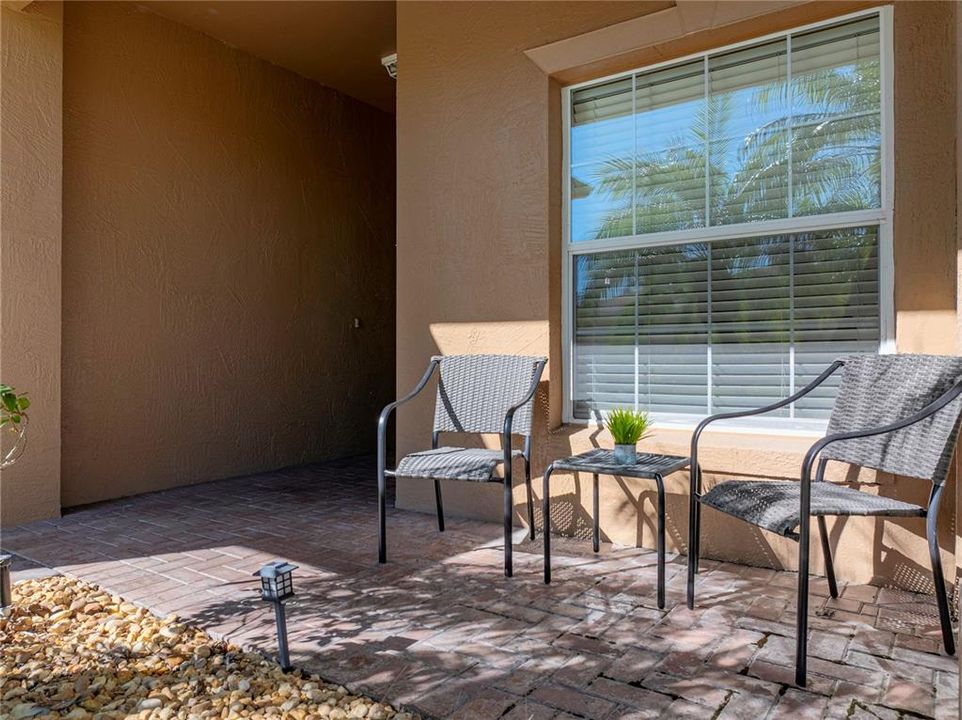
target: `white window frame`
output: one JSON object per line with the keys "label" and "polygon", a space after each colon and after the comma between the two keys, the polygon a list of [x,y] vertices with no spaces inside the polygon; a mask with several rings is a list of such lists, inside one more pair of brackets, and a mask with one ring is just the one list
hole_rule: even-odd
{"label": "white window frame", "polygon": [[[880,354],[895,352],[894,261],[893,240],[894,188],[894,75],[893,8],[888,5],[855,12],[736,43],[564,87],[561,92],[563,133],[562,244],[563,421],[569,424],[598,425],[598,419],[575,418],[573,414],[574,373],[573,298],[573,264],[575,256],[613,250],[833,229],[846,226],[875,225],[879,227],[879,278]],[[571,94],[576,90],[699,59],[705,61],[709,56],[872,15],[879,16],[881,97],[880,113],[882,153],[880,208],[831,214],[636,235],[572,243],[571,228]],[[760,433],[813,435],[824,432],[827,420],[803,420],[769,416],[719,422],[718,427],[727,430]],[[690,430],[701,417],[652,412],[652,417],[659,427]]]}

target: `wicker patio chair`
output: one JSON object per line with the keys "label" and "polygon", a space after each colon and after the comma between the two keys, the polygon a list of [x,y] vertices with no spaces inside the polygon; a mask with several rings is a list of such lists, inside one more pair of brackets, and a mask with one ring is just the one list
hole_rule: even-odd
{"label": "wicker patio chair", "polygon": [[[440,480],[458,480],[480,482],[502,482],[504,489],[504,573],[509,578],[512,574],[512,526],[513,506],[512,463],[517,458],[523,458],[530,539],[535,537],[534,515],[530,468],[532,411],[533,399],[546,362],[546,358],[503,355],[465,355],[432,358],[427,369],[414,390],[399,400],[386,406],[380,416],[378,426],[379,556],[379,563],[386,563],[385,492],[387,476],[417,478],[434,481],[439,532],[445,530]],[[439,372],[431,450],[412,453],[401,459],[394,470],[386,469],[386,431],[388,418],[396,407],[414,398],[427,384],[436,368]],[[441,432],[473,433],[502,433],[502,450],[438,446]],[[513,434],[524,436],[523,450],[512,449]],[[503,466],[503,478],[494,474],[498,466]]]}
{"label": "wicker patio chair", "polygon": [[[691,448],[691,499],[687,598],[689,608],[694,607],[694,582],[698,567],[701,504],[799,542],[797,612],[796,683],[806,685],[810,517],[817,518],[830,593],[835,598],[838,594],[825,516],[886,516],[926,518],[926,530],[945,651],[951,655],[956,651],[936,532],[938,508],[958,436],[962,397],[962,358],[919,355],[851,356],[835,362],[807,386],[788,398],[760,409],[715,415],[702,421],[694,431]],[[787,405],[808,394],[841,368],[841,381],[826,435],[811,446],[802,463],[800,481],[726,481],[701,494],[701,471],[698,461],[698,441],[705,427],[718,420],[765,413]],[[824,480],[825,467],[830,460],[932,482],[926,507],[874,495]]]}

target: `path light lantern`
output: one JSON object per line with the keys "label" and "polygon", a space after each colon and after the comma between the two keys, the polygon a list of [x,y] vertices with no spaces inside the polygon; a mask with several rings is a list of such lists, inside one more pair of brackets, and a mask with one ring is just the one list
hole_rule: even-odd
{"label": "path light lantern", "polygon": [[281,560],[276,560],[265,565],[252,575],[261,579],[261,599],[274,604],[279,651],[279,661],[282,669],[286,671],[291,669],[287,639],[286,616],[284,604],[288,598],[294,597],[292,575],[297,566]]}

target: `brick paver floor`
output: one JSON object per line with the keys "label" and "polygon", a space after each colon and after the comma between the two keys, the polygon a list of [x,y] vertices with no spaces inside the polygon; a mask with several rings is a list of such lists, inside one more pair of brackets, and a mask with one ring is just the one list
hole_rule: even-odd
{"label": "brick paver floor", "polygon": [[71,512],[61,518],[4,530],[3,546],[23,557],[95,583],[161,614],[175,612],[219,637],[267,651],[274,650],[273,614],[258,598],[251,573],[264,562],[281,556],[299,565],[289,616],[293,662],[349,688],[436,718],[535,720],[571,718],[841,718],[958,717],[958,661],[938,653],[938,618],[932,597],[850,584],[834,602],[820,580],[813,582],[809,688],[793,687],[794,574],[704,561],[697,610],[684,606],[684,557],[670,559],[667,610],[658,611],[655,601],[655,555],[651,551],[605,545],[597,556],[583,540],[559,539],[554,548],[554,583],[546,587],[541,580],[541,546],[517,534],[514,579],[503,578],[500,525],[452,519],[439,535],[432,515],[393,510],[389,514],[389,564],[376,564],[376,506],[373,464],[361,460],[324,464],[204,484],[105,503]]}

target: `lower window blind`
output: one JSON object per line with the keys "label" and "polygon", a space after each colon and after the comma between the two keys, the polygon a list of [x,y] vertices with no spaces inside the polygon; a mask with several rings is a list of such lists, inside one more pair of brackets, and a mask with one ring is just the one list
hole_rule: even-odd
{"label": "lower window blind", "polygon": [[[853,353],[878,352],[880,343],[879,298],[879,227],[863,226],[823,231],[661,246],[578,255],[574,257],[573,280],[573,415],[586,420],[617,406],[637,407],[668,416],[690,417],[757,407],[785,397],[815,378],[837,356]],[[817,420],[828,418],[837,386],[830,381],[811,396],[774,414],[778,417]]]}

